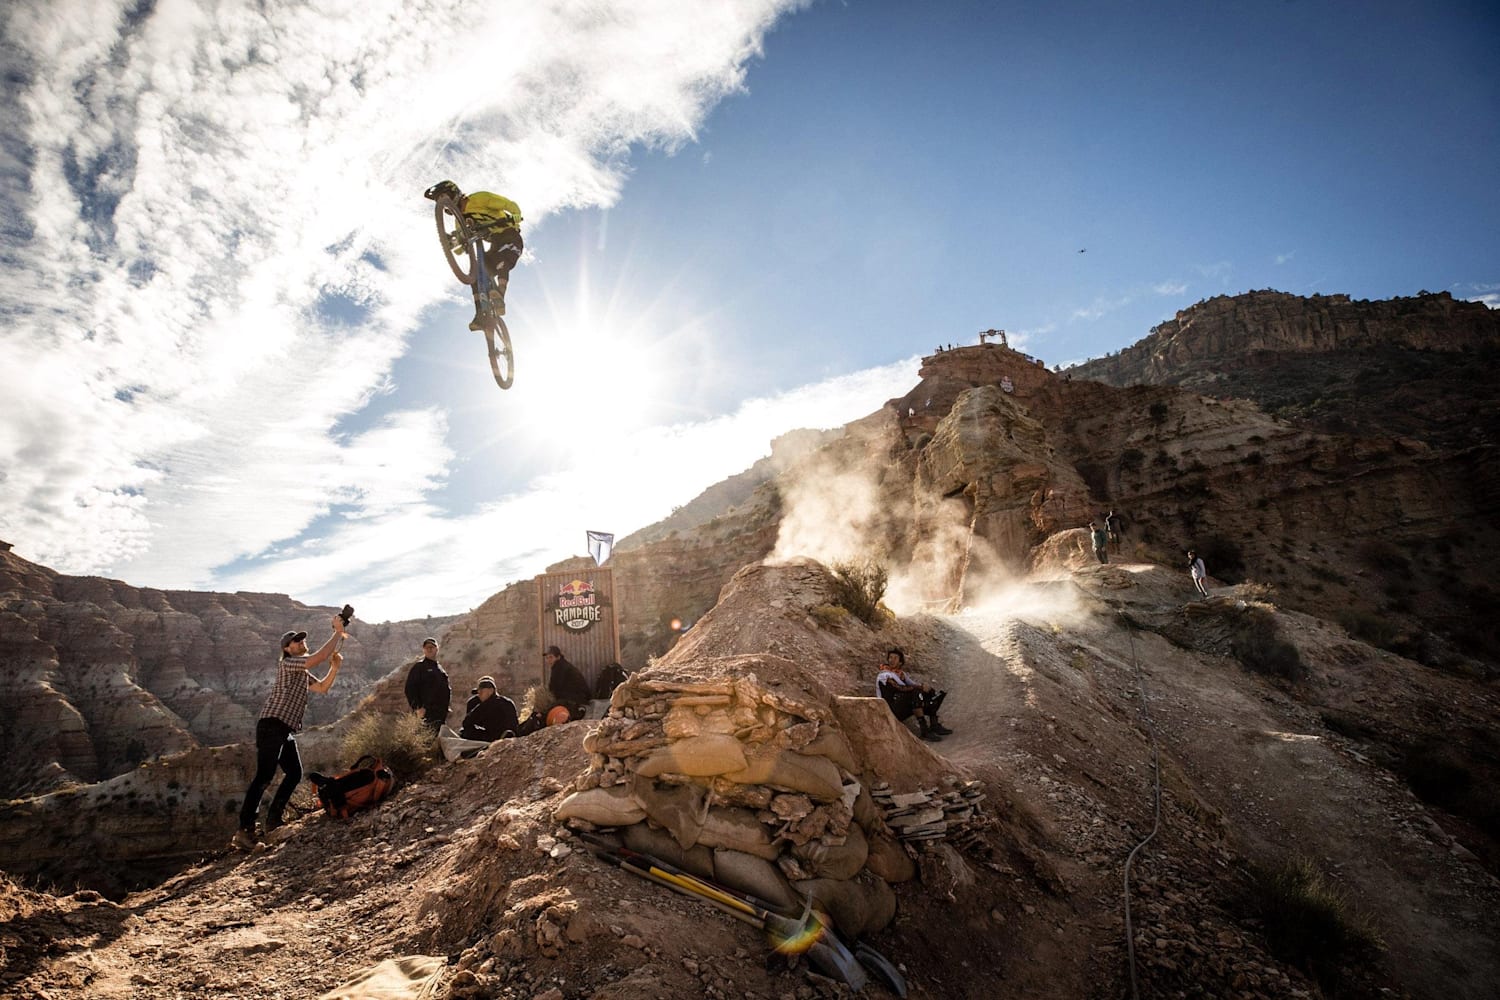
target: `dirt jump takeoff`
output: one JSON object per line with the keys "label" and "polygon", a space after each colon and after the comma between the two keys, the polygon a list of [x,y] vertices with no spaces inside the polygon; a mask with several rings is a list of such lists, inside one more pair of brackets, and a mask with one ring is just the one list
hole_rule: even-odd
{"label": "dirt jump takeoff", "polygon": [[510,272],[522,253],[521,210],[514,201],[491,192],[479,191],[466,195],[450,180],[441,181],[423,193],[433,203],[437,230],[446,261],[457,280],[471,287],[476,313],[468,328],[484,334],[493,375],[500,388],[507,389],[513,384],[514,360],[510,337],[503,318],[505,311],[504,298]]}

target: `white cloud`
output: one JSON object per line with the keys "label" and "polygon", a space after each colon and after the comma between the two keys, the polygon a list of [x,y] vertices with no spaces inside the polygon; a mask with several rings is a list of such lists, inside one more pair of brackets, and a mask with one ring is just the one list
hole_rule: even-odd
{"label": "white cloud", "polygon": [[1186,283],[1178,281],[1164,281],[1153,286],[1153,290],[1157,295],[1169,297],[1173,297],[1182,295],[1187,292],[1188,286]]}
{"label": "white cloud", "polygon": [[[683,4],[670,0],[505,5],[491,10],[453,0],[412,5],[398,0],[233,0],[139,4],[93,0],[16,0],[7,6],[0,43],[20,80],[0,117],[0,311],[7,319],[0,333],[0,535],[30,556],[66,572],[113,572],[156,583],[209,585],[213,567],[266,553],[334,510],[348,516],[342,532],[403,522],[418,538],[442,533],[431,487],[407,476],[420,467],[438,482],[451,459],[442,410],[412,409],[359,432],[361,410],[384,389],[422,310],[454,289],[435,279],[430,208],[417,193],[445,174],[466,187],[499,186],[522,203],[531,222],[563,208],[611,204],[620,196],[633,146],[675,147],[692,139],[710,107],[738,87],[769,26],[799,0]],[[338,298],[362,314],[356,345],[322,306]],[[277,589],[306,592],[283,576]]]}
{"label": "white cloud", "polygon": [[1500,293],[1492,292],[1471,297],[1469,300],[1484,303],[1489,309],[1500,309]]}
{"label": "white cloud", "polygon": [[1194,269],[1206,278],[1222,280],[1227,279],[1233,270],[1233,265],[1228,261],[1218,261],[1207,264],[1195,265]]}
{"label": "white cloud", "polygon": [[1134,295],[1125,295],[1114,298],[1098,298],[1088,306],[1074,309],[1071,318],[1091,321],[1098,319],[1127,305],[1133,301]]}
{"label": "white cloud", "polygon": [[[835,427],[873,411],[884,400],[905,392],[915,382],[919,359],[911,359],[812,384],[772,397],[747,401],[731,414],[697,422],[641,429],[607,447],[577,446],[565,467],[526,484],[516,493],[487,502],[471,513],[456,516],[411,495],[381,513],[341,521],[307,545],[224,575],[222,584],[231,589],[294,591],[301,599],[337,605],[351,600],[366,620],[459,612],[469,609],[512,580],[532,576],[553,561],[585,553],[585,530],[608,530],[620,537],[659,519],[673,506],[687,502],[709,485],[742,471],[769,452],[770,439],[791,429]],[[406,489],[434,494],[442,488],[441,467],[426,483],[417,475],[403,481]],[[366,441],[360,449],[367,455],[384,454],[380,441]],[[392,428],[383,433],[420,433],[422,429]]]}
{"label": "white cloud", "polygon": [[1277,265],[1282,265],[1288,262],[1294,258],[1296,254],[1296,250],[1285,253],[1274,255],[1274,263]]}

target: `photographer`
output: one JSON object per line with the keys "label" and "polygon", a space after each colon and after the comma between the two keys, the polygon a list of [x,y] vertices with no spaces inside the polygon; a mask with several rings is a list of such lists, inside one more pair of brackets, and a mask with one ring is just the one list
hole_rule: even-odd
{"label": "photographer", "polygon": [[[269,806],[265,827],[267,834],[282,824],[284,810],[302,776],[301,763],[294,734],[302,728],[309,692],[326,693],[331,689],[342,661],[342,654],[337,650],[354,610],[346,604],[343,612],[332,619],[332,634],[316,653],[309,655],[305,631],[289,631],[281,637],[281,653],[276,680],[256,727],[256,772],[248,789],[240,812],[239,827],[232,840],[233,847],[251,850],[257,841],[255,822],[262,796],[279,766],[285,775]],[[330,663],[324,678],[315,678],[309,671],[325,661]]]}

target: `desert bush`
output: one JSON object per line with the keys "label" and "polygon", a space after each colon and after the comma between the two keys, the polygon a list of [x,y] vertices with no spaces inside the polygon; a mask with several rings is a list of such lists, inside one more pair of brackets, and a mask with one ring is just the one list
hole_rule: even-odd
{"label": "desert bush", "polygon": [[1307,669],[1296,647],[1280,638],[1273,615],[1263,608],[1251,608],[1236,622],[1231,634],[1231,651],[1238,661],[1253,673],[1295,681],[1307,675]]}
{"label": "desert bush", "polygon": [[859,562],[848,561],[836,563],[831,568],[833,586],[832,603],[844,609],[867,624],[877,626],[881,625],[880,604],[888,583],[888,570],[883,564],[870,560]]}
{"label": "desert bush", "polygon": [[1148,408],[1149,417],[1152,423],[1158,425],[1164,422],[1168,416],[1169,410],[1168,405],[1163,401],[1152,402]]}
{"label": "desert bush", "polygon": [[368,755],[384,760],[403,781],[423,772],[436,761],[436,743],[430,730],[414,715],[371,714],[359,719],[346,734],[341,745],[342,764],[351,765],[361,757]]}
{"label": "desert bush", "polygon": [[1342,966],[1378,952],[1382,944],[1367,923],[1351,908],[1343,892],[1328,882],[1308,858],[1294,858],[1276,868],[1251,870],[1248,905],[1262,922],[1270,950],[1277,957],[1300,968],[1316,979],[1325,991],[1336,991]]}
{"label": "desert bush", "polygon": [[1356,609],[1348,609],[1338,614],[1337,620],[1350,634],[1380,648],[1390,648],[1399,636],[1399,631],[1395,623],[1387,617]]}
{"label": "desert bush", "polygon": [[1142,450],[1134,448],[1130,448],[1123,451],[1120,457],[1119,464],[1122,471],[1134,471],[1139,469],[1143,464],[1145,456]]}
{"label": "desert bush", "polygon": [[850,612],[841,606],[830,604],[821,604],[812,608],[809,613],[818,624],[825,628],[836,628],[840,626],[848,619]]}

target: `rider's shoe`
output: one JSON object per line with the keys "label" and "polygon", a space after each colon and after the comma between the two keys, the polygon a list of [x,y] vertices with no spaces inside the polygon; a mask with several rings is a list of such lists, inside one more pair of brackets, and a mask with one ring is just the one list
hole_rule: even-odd
{"label": "rider's shoe", "polygon": [[471,331],[482,332],[484,329],[484,322],[482,317],[476,313],[475,317],[469,322],[468,327]]}

